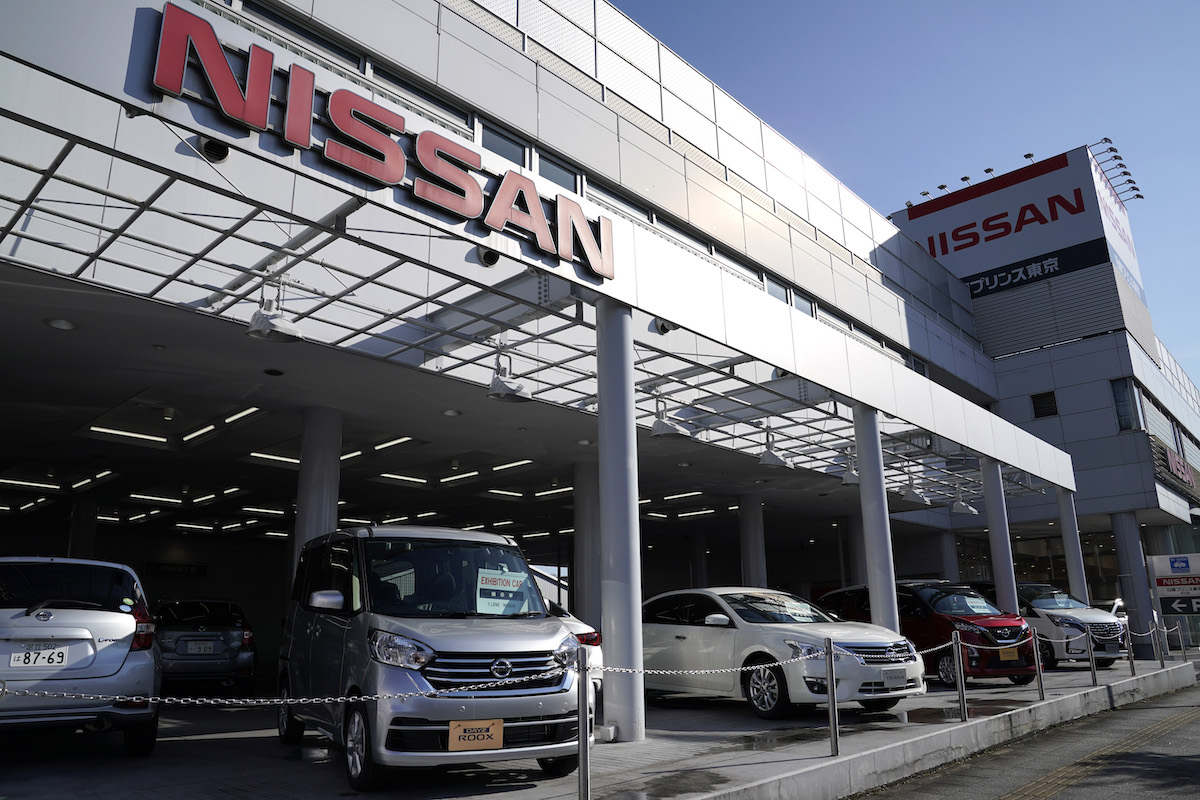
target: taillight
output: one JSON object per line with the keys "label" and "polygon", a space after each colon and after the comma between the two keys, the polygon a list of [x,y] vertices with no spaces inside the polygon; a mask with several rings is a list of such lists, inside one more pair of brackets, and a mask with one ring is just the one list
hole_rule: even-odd
{"label": "taillight", "polygon": [[587,633],[576,633],[575,636],[582,645],[597,646],[601,645],[601,634],[598,632],[591,632]]}
{"label": "taillight", "polygon": [[150,649],[154,642],[154,636],[156,627],[152,617],[143,603],[139,601],[133,608],[133,616],[135,620],[135,631],[130,649],[135,651]]}
{"label": "taillight", "polygon": [[242,648],[250,648],[253,644],[253,631],[247,627],[242,630]]}

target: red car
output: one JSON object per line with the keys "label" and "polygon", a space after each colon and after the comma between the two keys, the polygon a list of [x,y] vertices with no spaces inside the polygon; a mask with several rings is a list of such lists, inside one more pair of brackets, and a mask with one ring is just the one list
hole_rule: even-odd
{"label": "red car", "polygon": [[[942,581],[900,581],[896,586],[901,632],[923,652],[951,643],[953,631],[958,630],[963,646],[963,668],[967,678],[1007,678],[1020,686],[1036,678],[1032,631],[1020,616],[1003,613],[978,592],[968,586]],[[820,605],[844,619],[871,621],[867,586],[863,585],[831,591],[819,600]],[[944,685],[956,686],[952,648],[944,647],[925,655],[926,672],[934,673]]]}

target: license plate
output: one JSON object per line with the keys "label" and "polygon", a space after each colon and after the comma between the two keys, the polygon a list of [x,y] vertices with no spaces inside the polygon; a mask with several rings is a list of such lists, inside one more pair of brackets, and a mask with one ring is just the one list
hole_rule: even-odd
{"label": "license plate", "polygon": [[904,688],[907,683],[906,670],[902,668],[884,668],[882,675],[884,688],[891,689]]}
{"label": "license plate", "polygon": [[500,749],[503,745],[503,719],[492,719],[490,720],[460,721],[451,721],[449,732],[449,751]]}
{"label": "license plate", "polygon": [[16,668],[58,666],[65,666],[70,663],[69,646],[64,644],[27,643],[23,649],[10,654],[9,668]]}
{"label": "license plate", "polygon": [[214,644],[211,642],[189,642],[187,646],[187,654],[210,655],[214,653]]}
{"label": "license plate", "polygon": [[1014,647],[1010,648],[1003,648],[999,650],[999,658],[1003,661],[1014,661],[1019,659],[1018,649]]}

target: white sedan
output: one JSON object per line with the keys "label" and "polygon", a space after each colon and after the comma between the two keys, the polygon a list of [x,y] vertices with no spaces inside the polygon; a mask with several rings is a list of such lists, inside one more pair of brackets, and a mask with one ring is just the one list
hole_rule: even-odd
{"label": "white sedan", "polygon": [[672,591],[654,597],[643,604],[644,669],[667,671],[663,674],[646,673],[645,685],[648,690],[746,698],[759,716],[766,718],[784,717],[794,705],[810,705],[827,702],[825,638],[833,640],[836,702],[856,701],[868,711],[887,711],[903,698],[925,693],[923,661],[911,642],[896,632],[873,624],[838,621],[805,599],[785,592],[751,587],[718,587]]}

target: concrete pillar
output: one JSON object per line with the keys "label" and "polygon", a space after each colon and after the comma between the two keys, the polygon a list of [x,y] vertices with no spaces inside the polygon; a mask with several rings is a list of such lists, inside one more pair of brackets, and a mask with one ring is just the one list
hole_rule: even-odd
{"label": "concrete pillar", "polygon": [[91,499],[79,498],[74,501],[72,505],[67,553],[68,557],[91,559],[96,557],[95,541],[96,537],[98,511],[96,502]]}
{"label": "concrete pillar", "polygon": [[572,565],[570,578],[573,588],[575,608],[571,610],[578,617],[604,633],[602,627],[600,576],[601,554],[599,479],[599,464],[592,462],[580,462],[575,465],[573,486],[575,559]]}
{"label": "concrete pillar", "polygon": [[1086,574],[1074,500],[1074,492],[1058,486],[1056,490],[1059,516],[1068,578],[1068,586],[1071,594],[1085,603],[1090,604],[1089,592],[1086,579]]}
{"label": "concrete pillar", "polygon": [[1135,514],[1131,512],[1121,512],[1110,515],[1117,551],[1120,591],[1127,611],[1135,657],[1141,659],[1150,659],[1154,657],[1152,641],[1147,634],[1155,628],[1155,618],[1150,591],[1149,580],[1139,528]]}
{"label": "concrete pillar", "polygon": [[690,569],[691,587],[696,588],[705,587],[709,585],[707,566],[707,537],[702,534],[693,534],[688,537],[690,545]]}
{"label": "concrete pillar", "polygon": [[605,722],[616,726],[616,737],[620,742],[645,740],[645,711],[641,622],[641,566],[639,544],[638,481],[634,389],[634,365],[631,308],[604,296],[597,301],[597,371],[601,553],[601,628],[604,636],[606,664],[634,669],[636,673],[606,673],[605,678]]}
{"label": "concrete pillar", "polygon": [[742,581],[745,586],[759,587],[763,588],[767,587],[767,574],[765,550],[762,501],[761,496],[756,494],[747,494],[739,497],[739,531]]}
{"label": "concrete pillar", "polygon": [[304,413],[297,495],[296,523],[292,538],[291,562],[288,566],[288,576],[294,575],[301,549],[306,542],[333,531],[337,528],[342,426],[342,413],[335,409],[315,407],[306,409]]}
{"label": "concrete pillar", "polygon": [[1012,547],[1000,463],[991,458],[982,455],[979,460],[986,507],[990,549],[997,602],[1000,610],[1016,615],[1019,609],[1017,594]]}
{"label": "concrete pillar", "polygon": [[868,590],[872,622],[895,631],[899,631],[898,605],[895,582],[895,571],[884,477],[882,445],[877,410],[862,404],[854,405],[853,412],[857,459],[860,478],[859,491],[862,516],[864,549],[868,576]]}

